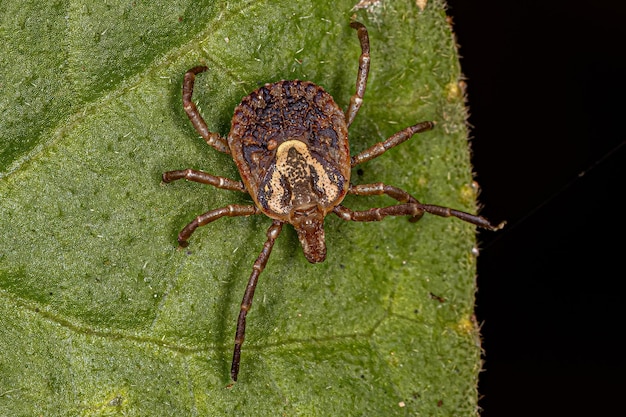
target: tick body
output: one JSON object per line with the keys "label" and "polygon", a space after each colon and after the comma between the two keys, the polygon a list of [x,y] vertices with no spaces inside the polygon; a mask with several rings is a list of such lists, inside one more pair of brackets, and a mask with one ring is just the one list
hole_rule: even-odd
{"label": "tick body", "polygon": [[[217,150],[232,155],[240,174],[241,182],[190,169],[165,172],[162,179],[165,183],[184,179],[249,194],[255,205],[233,205],[211,210],[198,216],[178,234],[179,246],[187,246],[187,241],[197,228],[225,216],[245,216],[263,214],[273,220],[267,232],[267,239],[253,267],[242,301],[237,326],[231,371],[231,377],[235,382],[238,378],[241,350],[245,336],[246,316],[251,307],[259,276],[264,269],[273,247],[285,223],[291,224],[295,229],[307,260],[312,263],[323,262],[326,256],[324,217],[332,212],[346,221],[379,221],[388,216],[409,216],[409,221],[418,221],[425,212],[444,217],[454,217],[487,229],[496,230],[502,226],[493,226],[483,217],[440,206],[423,204],[402,189],[381,183],[354,185],[350,182],[351,169],[355,166],[375,158],[419,133],[432,129],[435,123],[424,122],[408,127],[354,156],[349,155],[348,129],[361,107],[369,73],[369,37],[365,26],[355,21],[350,26],[357,30],[361,51],[355,91],[347,110],[343,112],[328,93],[321,87],[307,81],[291,80],[267,84],[245,97],[235,109],[230,132],[226,139],[210,131],[192,100],[193,87],[196,75],[208,69],[202,66],[193,68],[185,74],[183,86],[183,106],[193,125],[206,142]],[[391,206],[360,211],[354,211],[341,204],[346,194],[363,195],[387,195],[400,203]]]}

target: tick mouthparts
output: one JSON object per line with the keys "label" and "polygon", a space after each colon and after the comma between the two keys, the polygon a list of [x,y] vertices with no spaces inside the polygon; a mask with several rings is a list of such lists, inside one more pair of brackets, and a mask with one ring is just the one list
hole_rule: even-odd
{"label": "tick mouthparts", "polygon": [[317,263],[325,261],[326,255],[325,234],[323,226],[323,220],[321,221],[306,221],[301,223],[300,226],[295,228],[306,258],[310,263]]}

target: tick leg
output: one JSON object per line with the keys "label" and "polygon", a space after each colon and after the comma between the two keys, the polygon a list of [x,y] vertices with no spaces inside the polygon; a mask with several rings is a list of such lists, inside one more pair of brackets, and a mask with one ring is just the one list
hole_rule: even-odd
{"label": "tick leg", "polygon": [[[347,193],[362,196],[380,195],[384,194],[402,203],[414,203],[419,204],[419,201],[412,196],[407,192],[399,188],[381,183],[375,183],[371,184],[353,185],[351,183]],[[416,222],[422,217],[423,211],[410,218],[410,222]]]}
{"label": "tick leg", "polygon": [[229,205],[224,207],[212,210],[198,216],[194,220],[184,227],[178,235],[178,242],[181,247],[186,247],[188,244],[188,239],[198,227],[203,226],[220,218],[225,216],[229,217],[246,216],[261,214],[261,210],[254,206]]}
{"label": "tick leg", "polygon": [[466,222],[471,223],[485,229],[495,231],[503,228],[506,222],[502,222],[494,227],[486,218],[446,207],[434,205],[418,203],[420,209],[428,213],[442,217],[455,217]]}
{"label": "tick leg", "polygon": [[415,134],[430,130],[434,127],[434,123],[429,121],[425,122],[422,122],[404,129],[396,133],[384,141],[378,143],[356,155],[351,158],[351,165],[352,167],[375,158],[379,156],[388,150],[408,140]]}
{"label": "tick leg", "polygon": [[370,49],[368,32],[365,26],[359,22],[353,22],[349,25],[356,30],[361,46],[361,54],[359,60],[359,65],[356,83],[356,93],[351,97],[349,106],[345,114],[347,127],[349,127],[355,118],[362,104],[368,78],[370,63]]}
{"label": "tick leg", "polygon": [[222,138],[218,133],[211,132],[209,131],[206,123],[200,114],[195,104],[192,100],[192,96],[194,85],[196,75],[207,70],[207,66],[197,66],[187,71],[184,78],[182,93],[183,106],[191,122],[198,133],[203,137],[207,144],[213,147],[217,150],[224,153],[230,154],[230,150],[227,143],[226,139]]}
{"label": "tick leg", "polygon": [[404,190],[380,183],[374,184],[367,184],[355,186],[351,185],[348,191],[349,194],[360,195],[380,195],[385,194],[401,202],[402,204],[381,208],[374,208],[362,211],[354,211],[340,205],[334,208],[333,212],[343,219],[349,221],[361,221],[365,222],[382,220],[388,216],[399,216],[406,215],[411,216],[410,221],[414,222],[420,219],[425,212],[442,217],[454,217],[489,230],[498,230],[504,226],[504,223],[494,226],[484,217],[441,206],[426,204],[422,204]]}
{"label": "tick leg", "polygon": [[264,269],[271,253],[274,244],[282,229],[283,222],[274,219],[273,223],[267,231],[267,239],[260,254],[253,265],[253,270],[248,282],[242,301],[238,319],[235,340],[234,350],[231,368],[231,377],[233,381],[237,381],[240,363],[241,347],[245,338],[246,316],[251,307],[254,294],[257,284],[259,276]]}
{"label": "tick leg", "polygon": [[211,185],[217,188],[245,192],[247,192],[244,185],[241,181],[237,181],[223,177],[212,175],[201,171],[190,169],[170,171],[163,173],[162,180],[165,183],[169,183],[176,180],[183,179],[190,181]]}
{"label": "tick leg", "polygon": [[406,203],[382,208],[374,208],[362,211],[354,211],[344,206],[340,205],[336,206],[333,210],[334,213],[342,219],[348,221],[366,222],[379,221],[383,220],[386,216],[402,216],[407,215],[419,218],[423,213],[416,204]]}

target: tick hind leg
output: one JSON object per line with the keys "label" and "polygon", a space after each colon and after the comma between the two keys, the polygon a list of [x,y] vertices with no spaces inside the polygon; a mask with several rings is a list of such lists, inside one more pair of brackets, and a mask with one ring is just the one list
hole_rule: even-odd
{"label": "tick hind leg", "polygon": [[497,230],[503,227],[504,224],[494,226],[484,217],[441,206],[426,204],[421,203],[405,191],[399,188],[381,183],[374,183],[376,184],[351,185],[348,191],[349,194],[360,195],[380,195],[384,194],[402,203],[397,205],[380,208],[376,208],[360,211],[354,211],[341,205],[334,208],[333,212],[341,218],[347,221],[359,221],[366,222],[383,220],[386,216],[410,216],[410,221],[414,222],[420,219],[424,213],[428,213],[443,217],[455,217],[483,228],[490,230]]}
{"label": "tick hind leg", "polygon": [[182,95],[183,107],[196,131],[202,136],[206,143],[221,152],[230,154],[230,150],[227,143],[226,139],[222,138],[218,133],[210,132],[206,123],[202,117],[195,104],[192,100],[193,89],[196,75],[207,70],[207,66],[197,66],[187,71],[184,77]]}
{"label": "tick hind leg", "polygon": [[253,265],[253,270],[248,282],[242,301],[238,318],[234,349],[231,370],[231,377],[233,381],[237,381],[239,370],[241,352],[241,348],[245,338],[246,316],[251,307],[254,294],[258,281],[259,276],[264,269],[269,258],[274,244],[282,229],[283,222],[274,219],[273,223],[267,231],[267,239],[260,254]]}

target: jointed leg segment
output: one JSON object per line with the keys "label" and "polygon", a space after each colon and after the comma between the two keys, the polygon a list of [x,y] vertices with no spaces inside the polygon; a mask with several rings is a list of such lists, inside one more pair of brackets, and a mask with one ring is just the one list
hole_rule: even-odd
{"label": "jointed leg segment", "polygon": [[283,222],[275,219],[267,232],[267,239],[260,254],[254,264],[252,273],[250,277],[242,300],[237,326],[233,356],[231,368],[231,377],[233,381],[237,381],[239,369],[241,351],[241,347],[245,338],[246,316],[251,307],[254,294],[257,284],[259,276],[264,269],[269,258],[274,244],[282,229]]}
{"label": "jointed leg segment", "polygon": [[505,221],[495,226],[490,223],[486,218],[446,207],[419,203],[419,208],[425,212],[442,217],[455,217],[466,222],[474,224],[482,228],[494,231],[498,230],[504,227]]}
{"label": "jointed leg segment", "polygon": [[356,155],[351,158],[351,165],[352,167],[375,158],[381,155],[388,150],[408,140],[415,134],[430,130],[434,127],[434,123],[429,121],[423,122],[410,126],[396,133],[384,141],[376,144]]}
{"label": "jointed leg segment", "polygon": [[[367,196],[384,194],[402,203],[415,203],[419,204],[419,202],[407,192],[399,188],[381,183],[372,183],[374,184],[350,185],[348,190],[348,194]],[[424,212],[419,212],[409,219],[412,222],[417,222],[422,216]]]}
{"label": "jointed leg segment", "polygon": [[344,220],[349,221],[357,221],[361,222],[380,221],[389,216],[402,216],[407,215],[420,218],[424,211],[420,211],[417,205],[408,203],[404,204],[402,204],[380,208],[373,208],[362,211],[354,211],[341,205],[336,206],[333,210],[334,213]]}
{"label": "jointed leg segment", "polygon": [[184,109],[197,132],[203,137],[207,144],[219,151],[224,153],[231,154],[226,140],[217,133],[211,132],[209,131],[206,123],[200,114],[195,104],[192,100],[193,89],[196,75],[207,70],[207,66],[198,66],[188,70],[184,77],[182,97]]}
{"label": "jointed leg segment", "polygon": [[184,179],[190,181],[211,185],[217,188],[238,191],[247,193],[244,185],[242,181],[237,181],[227,178],[218,176],[214,176],[205,172],[191,169],[171,171],[163,173],[162,177],[163,183],[169,183],[176,180]]}
{"label": "jointed leg segment", "polygon": [[384,194],[402,203],[397,205],[380,208],[373,208],[361,211],[354,211],[341,205],[336,206],[332,211],[345,221],[361,221],[365,222],[372,221],[380,221],[389,216],[402,216],[407,215],[411,216],[411,221],[418,221],[422,216],[425,210],[421,210],[419,202],[407,192],[399,188],[381,183],[372,183],[374,184],[350,185],[348,192],[350,194],[364,196],[380,195]]}
{"label": "jointed leg segment", "polygon": [[356,86],[356,93],[351,97],[349,106],[345,114],[347,127],[350,126],[357,114],[362,104],[368,78],[370,63],[370,53],[369,38],[367,30],[364,25],[358,22],[352,22],[350,26],[357,30],[357,34],[361,45],[361,54],[359,60],[359,65]]}
{"label": "jointed leg segment", "polygon": [[489,221],[483,217],[464,212],[446,207],[421,203],[405,191],[399,188],[381,183],[374,183],[376,184],[351,185],[348,191],[349,194],[360,195],[380,195],[384,194],[402,203],[397,205],[380,208],[376,208],[360,211],[354,211],[341,205],[334,207],[333,212],[341,218],[347,221],[360,221],[365,222],[382,220],[388,216],[411,216],[410,221],[414,222],[420,219],[425,212],[442,217],[455,217],[483,228],[491,230],[497,230],[504,226],[502,224],[495,226],[491,225]]}
{"label": "jointed leg segment", "polygon": [[220,218],[225,216],[230,217],[257,215],[261,213],[260,209],[253,205],[248,206],[236,205],[229,205],[221,208],[211,210],[198,216],[191,222],[182,229],[178,236],[178,242],[181,247],[186,247],[188,244],[188,239],[198,227],[203,226]]}

